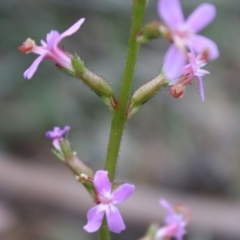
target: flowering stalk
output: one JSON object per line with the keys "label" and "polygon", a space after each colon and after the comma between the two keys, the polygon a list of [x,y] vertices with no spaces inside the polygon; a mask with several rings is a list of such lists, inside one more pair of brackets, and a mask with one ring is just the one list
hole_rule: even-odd
{"label": "flowering stalk", "polygon": [[[126,113],[133,80],[134,72],[140,45],[136,40],[137,34],[141,28],[145,9],[146,4],[146,0],[133,0],[133,12],[131,28],[129,40],[128,51],[127,58],[120,91],[119,96],[118,103],[113,113],[112,118],[110,134],[105,165],[105,170],[107,170],[109,174],[109,178],[111,182],[114,180],[118,155],[125,123],[127,119]],[[110,240],[109,230],[106,226],[106,222],[104,222],[101,227],[99,231],[99,240]]]}

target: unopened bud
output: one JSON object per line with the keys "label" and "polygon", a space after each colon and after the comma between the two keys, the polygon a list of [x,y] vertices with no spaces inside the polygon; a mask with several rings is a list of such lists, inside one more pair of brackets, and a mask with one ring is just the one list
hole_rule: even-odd
{"label": "unopened bud", "polygon": [[181,84],[176,84],[174,85],[169,87],[169,94],[175,98],[182,98],[185,92],[185,87]]}
{"label": "unopened bud", "polygon": [[155,38],[162,37],[169,39],[170,39],[171,33],[168,27],[163,23],[159,21],[154,21],[147,23],[140,31],[137,36],[137,42],[142,43],[148,42],[149,41]]}
{"label": "unopened bud", "polygon": [[30,38],[26,39],[25,43],[24,41],[22,45],[17,48],[22,52],[27,54],[32,52],[32,50],[35,46],[35,41]]}
{"label": "unopened bud", "polygon": [[76,176],[76,179],[78,182],[85,183],[88,179],[89,178],[87,174],[82,173],[82,174],[79,175],[81,176]]}

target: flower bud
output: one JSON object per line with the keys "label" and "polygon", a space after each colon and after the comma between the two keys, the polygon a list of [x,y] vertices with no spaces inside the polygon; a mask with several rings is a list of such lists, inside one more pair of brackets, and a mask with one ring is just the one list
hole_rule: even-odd
{"label": "flower bud", "polygon": [[137,42],[142,43],[148,42],[149,41],[155,38],[161,37],[161,36],[165,38],[170,39],[171,34],[169,28],[163,23],[159,21],[153,21],[148,23],[140,30],[140,31],[137,36]]}

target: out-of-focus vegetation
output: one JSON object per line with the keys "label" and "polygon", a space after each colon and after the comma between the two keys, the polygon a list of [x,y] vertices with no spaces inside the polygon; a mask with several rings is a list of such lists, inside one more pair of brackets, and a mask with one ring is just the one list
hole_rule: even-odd
{"label": "out-of-focus vegetation", "polygon": [[[25,163],[45,166],[56,169],[64,167],[51,156],[51,143],[43,134],[54,126],[70,125],[72,129],[69,135],[69,139],[80,158],[95,170],[103,167],[110,125],[111,115],[106,106],[79,81],[63,74],[49,61],[44,61],[30,81],[23,79],[23,73],[37,56],[32,54],[25,56],[16,49],[26,38],[32,37],[38,44],[52,28],[62,32],[80,18],[85,17],[86,21],[77,33],[63,41],[62,45],[69,52],[79,54],[88,68],[107,79],[112,85],[116,93],[119,88],[126,54],[131,15],[131,0],[116,1],[106,0],[41,0],[35,1],[9,0],[0,2],[0,131],[0,151],[11,154]],[[207,69],[212,73],[204,78],[206,101],[202,102],[197,90],[197,84],[188,87],[185,96],[181,99],[173,99],[165,89],[155,96],[127,125],[121,150],[117,178],[121,180],[128,178],[132,183],[164,187],[182,192],[225,199],[238,202],[240,198],[240,93],[240,1],[211,0],[216,6],[218,14],[214,22],[204,30],[203,34],[214,40],[219,46],[220,58],[208,64]],[[69,213],[21,205],[18,200],[7,195],[7,191],[0,194],[2,204],[7,204],[13,215],[17,215],[23,222],[17,226],[16,234],[4,235],[5,239],[14,240],[31,239],[35,240],[94,239],[95,235],[88,235],[82,231],[82,226],[85,222],[85,215],[81,220]],[[142,46],[136,71],[134,89],[157,75],[161,67],[163,56],[169,44],[160,38]],[[158,19],[156,8],[157,0],[150,0],[146,13],[145,22]],[[199,0],[183,0],[182,4],[186,16],[198,5],[203,2]],[[189,239],[215,239],[220,240],[229,239],[228,236],[218,236],[215,231],[210,234],[198,233],[198,238],[194,238],[194,231]],[[129,228],[123,239],[135,239],[144,233],[144,229],[135,229],[136,233]],[[33,221],[43,223],[29,229],[23,225]],[[38,226],[43,226],[45,216],[48,216],[46,232],[39,230]],[[43,215],[46,211],[50,215]]]}

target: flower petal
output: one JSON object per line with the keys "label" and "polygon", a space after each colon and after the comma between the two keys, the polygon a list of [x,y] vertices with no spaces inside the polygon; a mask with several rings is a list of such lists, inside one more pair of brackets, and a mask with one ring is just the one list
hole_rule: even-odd
{"label": "flower petal", "polygon": [[204,101],[204,92],[203,81],[201,76],[196,77],[198,78],[199,91],[202,101]]}
{"label": "flower petal", "polygon": [[24,72],[24,78],[31,79],[34,74],[36,71],[39,65],[44,58],[45,58],[46,54],[42,54],[44,55],[40,55],[37,59],[36,58],[30,67]]}
{"label": "flower petal", "polygon": [[164,57],[164,65],[163,67],[164,73],[166,76],[168,80],[173,80],[179,77],[180,77],[183,72],[183,67],[186,60],[185,59],[183,55],[177,48],[175,45],[171,45]]}
{"label": "flower petal", "polygon": [[82,18],[79,20],[69,28],[60,35],[59,39],[56,40],[55,45],[57,45],[62,39],[75,33],[81,26],[85,20],[85,18]]}
{"label": "flower petal", "polygon": [[110,181],[109,180],[108,175],[108,171],[100,170],[99,170],[95,173],[94,178],[94,185],[97,191],[104,196],[105,196],[106,193],[111,193],[112,187],[112,185]]}
{"label": "flower petal", "polygon": [[190,30],[194,32],[198,32],[202,30],[204,28],[215,18],[216,14],[216,9],[214,5],[213,4],[205,3],[200,5],[191,13],[191,15],[187,18],[186,23]]}
{"label": "flower petal", "polygon": [[50,33],[48,33],[46,38],[47,42],[47,49],[50,50],[53,48],[56,43],[56,42],[60,42],[58,41],[60,37],[60,36],[59,32],[55,30],[51,30]]}
{"label": "flower petal", "polygon": [[70,130],[70,126],[66,126],[62,129],[59,127],[54,127],[52,131],[47,131],[45,135],[47,136],[45,137],[52,138],[59,138]]}
{"label": "flower petal", "polygon": [[106,210],[106,215],[108,224],[110,231],[117,233],[119,233],[126,228],[123,220],[121,215],[119,211],[115,206],[111,205],[111,207]]}
{"label": "flower petal", "polygon": [[124,201],[131,196],[134,190],[135,190],[135,186],[132,184],[124,184],[120,186],[112,193],[112,195],[113,203],[116,204],[120,203]]}
{"label": "flower petal", "polygon": [[169,215],[175,215],[175,212],[171,205],[170,206],[169,202],[164,199],[160,199],[159,202],[162,206],[167,211]]}
{"label": "flower petal", "polygon": [[194,51],[198,53],[202,53],[202,52],[207,50],[209,55],[209,60],[213,60],[219,57],[219,52],[217,44],[208,38],[205,37],[200,35],[195,34],[195,35],[192,36],[189,42],[189,47],[193,49]]}
{"label": "flower petal", "polygon": [[60,140],[62,139],[54,139],[53,141],[53,145],[55,148],[56,149],[60,151],[61,153]]}
{"label": "flower petal", "polygon": [[159,0],[158,3],[158,11],[159,17],[161,17],[166,24],[172,29],[175,29],[179,27],[184,21],[184,17],[180,2],[179,0]]}
{"label": "flower petal", "polygon": [[88,211],[87,216],[88,221],[86,225],[83,228],[88,232],[93,232],[97,231],[100,227],[102,223],[104,215],[105,210],[102,204],[100,204],[92,208]]}

